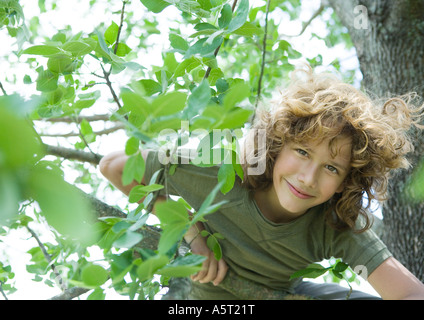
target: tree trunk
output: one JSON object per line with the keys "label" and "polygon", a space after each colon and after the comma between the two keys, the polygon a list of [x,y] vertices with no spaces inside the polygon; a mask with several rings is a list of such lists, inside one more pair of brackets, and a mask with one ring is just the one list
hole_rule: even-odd
{"label": "tree trunk", "polygon": [[[362,86],[368,92],[379,97],[385,97],[393,95],[400,95],[413,91],[424,97],[424,2],[415,0],[401,0],[397,1],[381,0],[328,0],[343,24],[348,30],[357,52],[363,77]],[[383,207],[384,225],[383,239],[396,258],[401,262],[422,281],[424,281],[424,203],[414,204],[402,197],[407,179],[412,174],[412,170],[402,170],[394,174],[390,181],[389,188],[389,199]],[[424,132],[412,129],[411,134],[414,140],[415,152],[409,157],[413,166],[419,164],[421,156],[424,155]]]}

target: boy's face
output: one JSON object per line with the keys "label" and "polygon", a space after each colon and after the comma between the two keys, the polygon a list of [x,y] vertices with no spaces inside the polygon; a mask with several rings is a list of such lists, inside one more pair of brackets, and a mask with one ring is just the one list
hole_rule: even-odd
{"label": "boy's face", "polygon": [[343,183],[350,170],[351,150],[351,139],[347,137],[340,137],[334,140],[330,149],[329,139],[322,140],[317,142],[301,143],[289,142],[284,146],[276,160],[273,173],[273,184],[271,188],[265,192],[268,204],[262,207],[260,204],[264,199],[258,203],[264,215],[272,221],[277,222],[288,222],[302,215],[309,209],[327,201],[336,193],[342,192],[344,187]]}

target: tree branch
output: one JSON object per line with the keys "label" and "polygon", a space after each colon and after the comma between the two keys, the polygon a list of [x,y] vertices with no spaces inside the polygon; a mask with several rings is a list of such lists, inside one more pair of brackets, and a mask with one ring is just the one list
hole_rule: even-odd
{"label": "tree branch", "polygon": [[172,278],[169,282],[169,289],[167,293],[160,299],[162,300],[186,300],[191,290],[191,283],[190,279],[186,278]]}
{"label": "tree branch", "polygon": [[[127,215],[120,210],[103,202],[95,197],[89,195],[82,191],[81,192],[82,196],[89,200],[92,208],[98,217],[115,217],[126,218]],[[152,250],[156,250],[159,242],[160,234],[160,229],[146,224],[143,228],[137,231],[142,234],[143,238],[138,246]]]}
{"label": "tree branch", "polygon": [[[354,12],[354,8],[360,4],[358,0],[343,1],[339,0],[326,0],[331,7],[332,7],[339,18],[341,22],[348,30],[351,37],[354,38],[358,33],[362,34],[364,30],[356,30],[354,27],[354,19],[355,17]],[[385,2],[381,1],[379,2]]]}
{"label": "tree branch", "polygon": [[77,287],[73,287],[73,288],[68,289],[62,293],[53,297],[47,300],[71,300],[93,289],[90,289]]}
{"label": "tree branch", "polygon": [[[207,70],[205,74],[204,79],[207,79],[209,76],[212,68],[209,66],[207,69]],[[216,57],[221,47],[221,45],[220,45],[215,49],[214,54],[215,58]],[[233,13],[237,4],[238,0],[234,0],[232,7],[232,11]]]}
{"label": "tree branch", "polygon": [[255,106],[256,109],[257,107],[260,99],[262,82],[264,72],[266,55],[266,47],[268,31],[268,18],[271,0],[268,0],[267,3],[266,9],[265,24],[264,36],[263,40],[262,57],[261,69],[259,78],[258,83],[258,89],[256,101]]}
{"label": "tree branch", "polygon": [[[126,127],[122,124],[120,124],[113,127],[92,133],[98,136],[101,135],[106,135],[125,128]],[[61,134],[39,134],[40,136],[45,137],[62,137],[66,138],[69,137],[73,137],[80,136],[80,133],[70,132],[71,133]]]}
{"label": "tree branch", "polygon": [[76,160],[84,162],[88,162],[94,164],[94,165],[98,165],[100,160],[102,157],[102,155],[82,151],[78,150],[54,146],[45,144],[46,150],[46,154],[51,155],[52,155],[64,158],[71,160]]}
{"label": "tree branch", "polygon": [[322,1],[319,8],[315,12],[308,21],[307,21],[303,23],[301,31],[296,35],[292,35],[282,34],[281,35],[285,37],[298,37],[302,35],[315,18],[316,18],[322,13],[325,8],[326,5],[325,5],[324,1]]}
{"label": "tree branch", "polygon": [[71,123],[79,123],[84,120],[88,122],[99,121],[111,121],[110,118],[110,114],[104,114],[102,115],[83,116],[79,115],[74,117],[71,117],[50,118],[35,119],[35,121],[43,121],[54,122],[54,123],[58,122]]}
{"label": "tree branch", "polygon": [[120,34],[122,30],[124,18],[125,6],[127,2],[127,1],[124,0],[123,3],[121,11],[120,22],[119,28],[118,29],[117,38],[115,43],[114,54],[116,54],[118,49]]}
{"label": "tree branch", "polygon": [[101,66],[106,84],[108,86],[113,98],[113,99],[117,105],[120,110],[122,107],[121,103],[120,103],[119,99],[114,90],[111,82],[109,77],[110,73],[110,70],[108,73],[104,68],[102,64],[101,65]]}
{"label": "tree branch", "polygon": [[63,280],[62,276],[60,274],[53,263],[51,257],[48,253],[44,245],[40,240],[37,235],[32,229],[27,226],[26,227],[27,229],[35,240],[36,240],[44,256],[51,268],[57,280],[62,291],[66,291],[67,287]]}
{"label": "tree branch", "polygon": [[232,271],[228,270],[226,275],[220,286],[224,289],[228,291],[238,297],[245,300],[255,299],[256,300],[281,300],[285,299],[288,295],[287,291],[282,291],[271,289],[267,287],[257,283],[255,283],[238,275]]}
{"label": "tree branch", "polygon": [[[89,144],[85,138],[84,133],[83,135],[82,130],[79,123],[77,126],[77,127],[79,134],[80,139],[81,139],[91,154],[96,158],[99,156],[95,154],[91,148]],[[100,162],[100,159],[99,160]]]}
{"label": "tree branch", "polygon": [[[119,109],[123,108],[120,102],[119,99],[114,90],[109,76],[110,76],[112,68],[112,64],[109,71],[105,70],[102,64],[101,63],[101,67],[103,72],[103,77],[106,81],[106,85],[108,86],[113,98]],[[122,30],[126,1],[127,0],[122,1],[122,4],[123,3],[121,11],[120,25],[118,29],[117,38],[115,43],[114,54],[116,54],[118,49],[120,34]]]}
{"label": "tree branch", "polygon": [[0,83],[0,89],[5,97],[6,95],[7,97],[7,94],[1,82]]}
{"label": "tree branch", "polygon": [[9,300],[2,287],[3,283],[4,282],[0,281],[0,292],[4,298],[5,300]]}

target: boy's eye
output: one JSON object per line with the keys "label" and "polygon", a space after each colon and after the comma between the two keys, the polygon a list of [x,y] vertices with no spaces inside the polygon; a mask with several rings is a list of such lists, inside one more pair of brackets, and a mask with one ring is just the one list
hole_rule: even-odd
{"label": "boy's eye", "polygon": [[296,149],[296,150],[300,155],[304,156],[308,156],[308,153],[305,151],[301,149]]}
{"label": "boy's eye", "polygon": [[327,165],[326,167],[330,172],[335,173],[337,174],[338,172],[337,168],[333,167],[335,166]]}

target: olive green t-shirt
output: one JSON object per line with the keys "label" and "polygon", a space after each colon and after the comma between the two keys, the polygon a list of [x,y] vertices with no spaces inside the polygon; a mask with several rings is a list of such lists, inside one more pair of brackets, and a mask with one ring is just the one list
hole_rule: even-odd
{"label": "olive green t-shirt", "polygon": [[[385,260],[392,255],[372,230],[357,234],[350,231],[337,231],[326,224],[322,206],[313,207],[306,213],[292,222],[277,224],[266,219],[259,209],[249,191],[241,186],[236,179],[233,189],[225,195],[218,191],[215,201],[228,200],[215,212],[206,216],[205,228],[212,233],[218,232],[225,237],[220,242],[223,252],[223,258],[231,270],[240,276],[273,289],[291,292],[299,280],[289,280],[290,276],[295,272],[303,269],[312,263],[321,261],[332,257],[341,258],[354,269],[358,266],[365,269],[368,275]],[[200,167],[190,164],[179,164],[172,175],[167,175],[166,187],[168,194],[180,196],[188,202],[197,211],[205,198],[218,183],[217,176],[219,167]],[[146,163],[145,181],[150,181],[151,176],[163,166],[158,159],[158,152],[149,152]]]}

